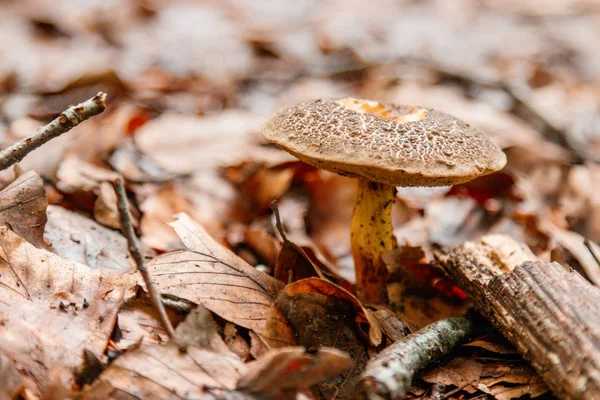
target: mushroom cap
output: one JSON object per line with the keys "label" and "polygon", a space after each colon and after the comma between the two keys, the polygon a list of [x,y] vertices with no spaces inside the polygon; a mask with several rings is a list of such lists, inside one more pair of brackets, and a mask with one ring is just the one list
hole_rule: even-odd
{"label": "mushroom cap", "polygon": [[397,186],[443,186],[463,183],[502,169],[506,163],[506,156],[498,146],[470,125],[452,116],[433,109],[349,98],[327,98],[303,103],[281,110],[265,123],[262,130],[265,138],[308,164],[346,176],[363,177],[372,181]]}

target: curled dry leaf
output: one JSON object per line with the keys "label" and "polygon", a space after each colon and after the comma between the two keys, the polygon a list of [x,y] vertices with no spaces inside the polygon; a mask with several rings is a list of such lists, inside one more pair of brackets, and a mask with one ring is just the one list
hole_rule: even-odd
{"label": "curled dry leaf", "polygon": [[0,192],[0,225],[9,225],[14,232],[38,248],[43,248],[45,244],[43,236],[45,227],[47,220],[46,213],[46,209],[48,205],[42,179],[36,172],[30,171],[19,176],[9,185]]}
{"label": "curled dry leaf", "polygon": [[99,269],[118,274],[130,271],[135,265],[128,252],[127,241],[118,231],[111,230],[84,216],[57,206],[48,206],[48,221],[45,231],[45,237],[53,252],[69,260],[86,265],[93,269]]}
{"label": "curled dry leaf", "polygon": [[369,338],[370,342],[373,346],[377,346],[381,343],[382,337],[382,329],[377,318],[372,315],[371,311],[367,310],[355,296],[343,288],[333,283],[323,279],[315,278],[307,278],[293,283],[287,286],[283,292],[288,296],[293,296],[299,294],[321,294],[327,296],[331,296],[348,301],[353,305],[356,311],[357,322],[369,324]]}
{"label": "curled dry leaf", "polygon": [[185,214],[179,214],[178,219],[170,224],[179,236],[187,249],[161,255],[149,262],[147,266],[159,291],[164,294],[176,296],[202,305],[227,320],[257,332],[271,347],[279,347],[295,343],[293,335],[284,317],[275,306],[275,299],[282,286],[281,282],[255,269],[233,253],[215,241],[204,229]]}
{"label": "curled dry leaf", "polygon": [[297,393],[308,389],[313,385],[323,380],[334,377],[352,368],[353,364],[352,360],[348,354],[333,348],[322,347],[316,353],[310,353],[301,347],[292,347],[288,348],[273,349],[258,360],[248,365],[248,371],[239,381],[237,387],[240,391],[254,395],[260,398],[266,398],[276,400],[283,400],[292,398]]}
{"label": "curled dry leaf", "polygon": [[13,366],[24,376],[33,376],[38,386],[28,388],[38,394],[51,381],[55,381],[66,387],[73,383],[73,372],[83,362],[82,353],[85,348],[99,358],[103,353],[114,326],[117,313],[126,292],[135,285],[135,279],[128,275],[119,276],[99,271],[94,271],[83,265],[69,261],[47,251],[35,248],[5,227],[0,227],[0,346],[0,355],[8,356]]}

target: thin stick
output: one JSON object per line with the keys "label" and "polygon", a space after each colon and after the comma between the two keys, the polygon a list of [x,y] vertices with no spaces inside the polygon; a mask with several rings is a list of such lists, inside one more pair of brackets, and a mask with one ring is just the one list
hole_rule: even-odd
{"label": "thin stick", "polygon": [[174,330],[168,317],[160,296],[153,283],[151,277],[146,268],[142,254],[141,254],[138,241],[134,231],[125,190],[123,178],[121,176],[112,182],[115,191],[117,196],[117,203],[120,219],[121,230],[128,241],[129,251],[134,259],[138,270],[142,276],[146,285],[151,302],[158,312],[160,320],[169,337],[173,338],[174,334]]}
{"label": "thin stick", "polygon": [[441,360],[475,333],[478,324],[474,321],[474,316],[466,316],[445,319],[433,323],[399,340],[384,350],[368,363],[357,386],[359,398],[371,400],[388,399],[402,399],[406,394],[415,374],[433,362]]}
{"label": "thin stick", "polygon": [[50,140],[59,136],[67,132],[84,121],[103,112],[106,107],[105,102],[106,94],[100,91],[98,94],[82,103],[71,107],[64,111],[55,119],[48,124],[40,128],[30,136],[16,143],[0,152],[0,171],[8,168],[14,164],[20,162],[27,154],[41,146]]}

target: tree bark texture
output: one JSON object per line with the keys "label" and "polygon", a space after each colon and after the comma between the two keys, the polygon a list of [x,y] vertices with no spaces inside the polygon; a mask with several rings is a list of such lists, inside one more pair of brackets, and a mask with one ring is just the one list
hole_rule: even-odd
{"label": "tree bark texture", "polygon": [[562,399],[600,399],[600,288],[592,285],[576,272],[567,270],[561,264],[540,262],[526,247],[503,235],[484,236],[478,243],[468,242],[453,249],[442,249],[436,252],[436,258],[443,267],[470,296],[476,308],[505,336],[534,367],[557,396]]}

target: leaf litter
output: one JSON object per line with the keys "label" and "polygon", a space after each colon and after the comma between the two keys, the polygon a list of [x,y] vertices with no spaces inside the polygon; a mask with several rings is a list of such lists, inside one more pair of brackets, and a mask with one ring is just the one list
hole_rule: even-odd
{"label": "leaf litter", "polygon": [[[355,379],[368,358],[412,329],[449,316],[462,314],[470,305],[437,268],[430,252],[437,245],[459,244],[490,232],[507,234],[528,245],[541,259],[557,261],[599,283],[600,202],[594,188],[598,178],[598,117],[599,97],[597,3],[586,0],[466,2],[451,6],[441,2],[349,2],[341,11],[335,2],[235,2],[170,3],[162,1],[92,2],[82,7],[71,2],[13,2],[0,5],[0,52],[11,55],[0,60],[0,139],[4,147],[25,136],[70,105],[102,89],[110,94],[107,112],[30,154],[12,176],[2,173],[0,289],[0,398],[176,398],[194,395],[227,398],[352,398]],[[351,96],[437,107],[473,124],[503,147],[510,161],[504,171],[464,185],[422,193],[412,188],[399,190],[393,210],[398,249],[385,257],[393,276],[387,290],[392,301],[388,308],[376,309],[361,304],[352,296],[353,271],[348,230],[355,187],[353,180],[310,168],[264,142],[259,125],[279,107],[325,96]],[[412,398],[488,398],[551,397],[536,373],[497,339],[478,338],[441,365],[424,372],[412,387]],[[190,331],[213,326],[209,341],[183,345],[170,344],[143,292],[135,283],[125,239],[119,234],[113,194],[107,181],[124,174],[147,264],[169,307],[170,320],[177,326],[205,306],[209,317]],[[78,373],[96,358],[102,371],[88,386],[77,382]],[[278,236],[268,204],[277,199],[287,238]],[[345,356],[322,346],[330,346],[351,355],[354,366],[342,372]],[[312,366],[305,375],[288,370],[298,363]],[[318,363],[335,353],[329,375]]]}

